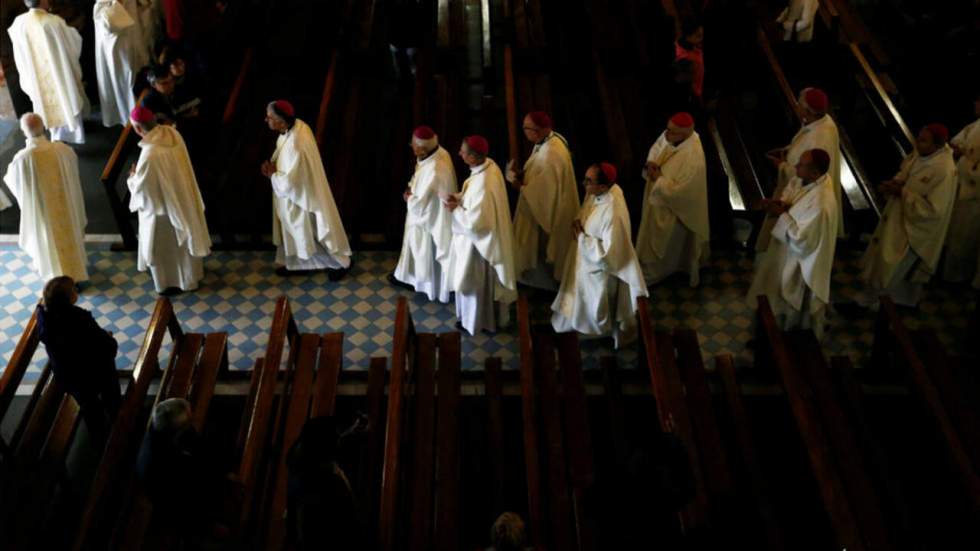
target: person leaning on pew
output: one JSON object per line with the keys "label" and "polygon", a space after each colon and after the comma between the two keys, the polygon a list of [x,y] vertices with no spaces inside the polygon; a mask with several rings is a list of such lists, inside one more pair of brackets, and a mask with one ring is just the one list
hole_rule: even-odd
{"label": "person leaning on pew", "polygon": [[78,298],[74,280],[67,276],[59,276],[48,281],[43,290],[43,305],[38,308],[38,320],[40,340],[45,346],[54,378],[79,404],[81,415],[93,440],[100,442],[107,438],[110,424],[119,410],[121,398],[115,362],[118,345],[112,334],[98,326],[91,313],[75,305]]}

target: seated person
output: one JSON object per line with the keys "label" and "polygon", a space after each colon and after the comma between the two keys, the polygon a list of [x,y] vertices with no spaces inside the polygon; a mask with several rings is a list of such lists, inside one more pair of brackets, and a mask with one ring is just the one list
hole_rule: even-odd
{"label": "seated person", "polygon": [[350,550],[364,548],[364,540],[352,489],[346,475],[338,463],[341,436],[338,431],[335,419],[329,416],[312,418],[306,422],[299,437],[289,450],[287,457],[288,476],[287,519],[290,542],[298,549],[322,549],[325,542],[330,542],[331,548]]}
{"label": "seated person", "polygon": [[38,323],[40,340],[45,346],[54,378],[79,404],[81,415],[92,438],[99,443],[108,437],[109,427],[121,404],[121,397],[115,361],[118,345],[111,333],[100,328],[90,312],[74,305],[79,297],[73,279],[64,275],[51,279],[45,286],[43,292],[43,305],[38,308]]}
{"label": "seated person", "polygon": [[490,537],[492,545],[486,551],[524,551],[528,550],[526,539],[525,525],[522,519],[517,513],[509,512],[503,512],[496,520],[491,529]]}
{"label": "seated person", "polygon": [[173,98],[176,82],[168,67],[159,64],[151,66],[146,77],[151,88],[148,94],[142,100],[141,105],[156,114],[158,124],[174,125],[177,121],[177,114],[173,106]]}
{"label": "seated person", "polygon": [[202,101],[202,96],[198,76],[189,69],[186,59],[182,52],[175,46],[166,46],[160,55],[159,60],[161,65],[168,68],[175,81],[173,94],[169,98],[177,117],[183,119],[189,119],[198,117]]}

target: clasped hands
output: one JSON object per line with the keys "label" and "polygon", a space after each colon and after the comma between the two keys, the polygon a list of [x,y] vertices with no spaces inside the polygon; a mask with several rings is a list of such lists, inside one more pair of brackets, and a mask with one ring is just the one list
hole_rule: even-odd
{"label": "clasped hands", "polygon": [[892,179],[883,182],[878,188],[881,193],[890,197],[897,197],[901,196],[904,182]]}
{"label": "clasped hands", "polygon": [[269,160],[263,162],[260,168],[261,172],[264,177],[270,178],[276,171],[275,165]]}
{"label": "clasped hands", "polygon": [[769,214],[773,216],[778,216],[788,211],[792,205],[784,201],[773,199],[767,199],[765,198],[760,200],[759,204],[759,208],[766,211]]}
{"label": "clasped hands", "polygon": [[577,239],[580,234],[584,233],[584,227],[580,219],[576,219],[572,221],[571,227],[573,238]]}

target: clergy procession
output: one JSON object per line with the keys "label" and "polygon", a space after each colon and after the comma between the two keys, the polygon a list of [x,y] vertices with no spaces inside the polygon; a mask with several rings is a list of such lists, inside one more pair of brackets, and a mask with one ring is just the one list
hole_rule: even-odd
{"label": "clergy procession", "polygon": [[980,547],[980,307],[980,95],[975,68],[980,11],[975,2],[943,8],[842,0],[481,2],[420,0],[4,0],[0,5],[0,363],[0,549],[715,549],[720,548],[901,550]]}

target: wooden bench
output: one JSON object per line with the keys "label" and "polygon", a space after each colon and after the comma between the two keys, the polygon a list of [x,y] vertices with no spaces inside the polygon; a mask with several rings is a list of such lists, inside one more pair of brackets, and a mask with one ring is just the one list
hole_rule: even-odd
{"label": "wooden bench", "polygon": [[[18,388],[32,361],[35,352],[39,344],[38,314],[35,308],[4,370],[0,376],[0,423],[4,420]],[[4,442],[0,436],[0,457],[5,461],[9,450],[16,446],[21,430],[17,429],[10,442]],[[42,381],[35,385],[35,389],[21,422],[28,417],[36,402],[41,388],[45,385]],[[45,379],[50,374],[47,365],[40,378]]]}

